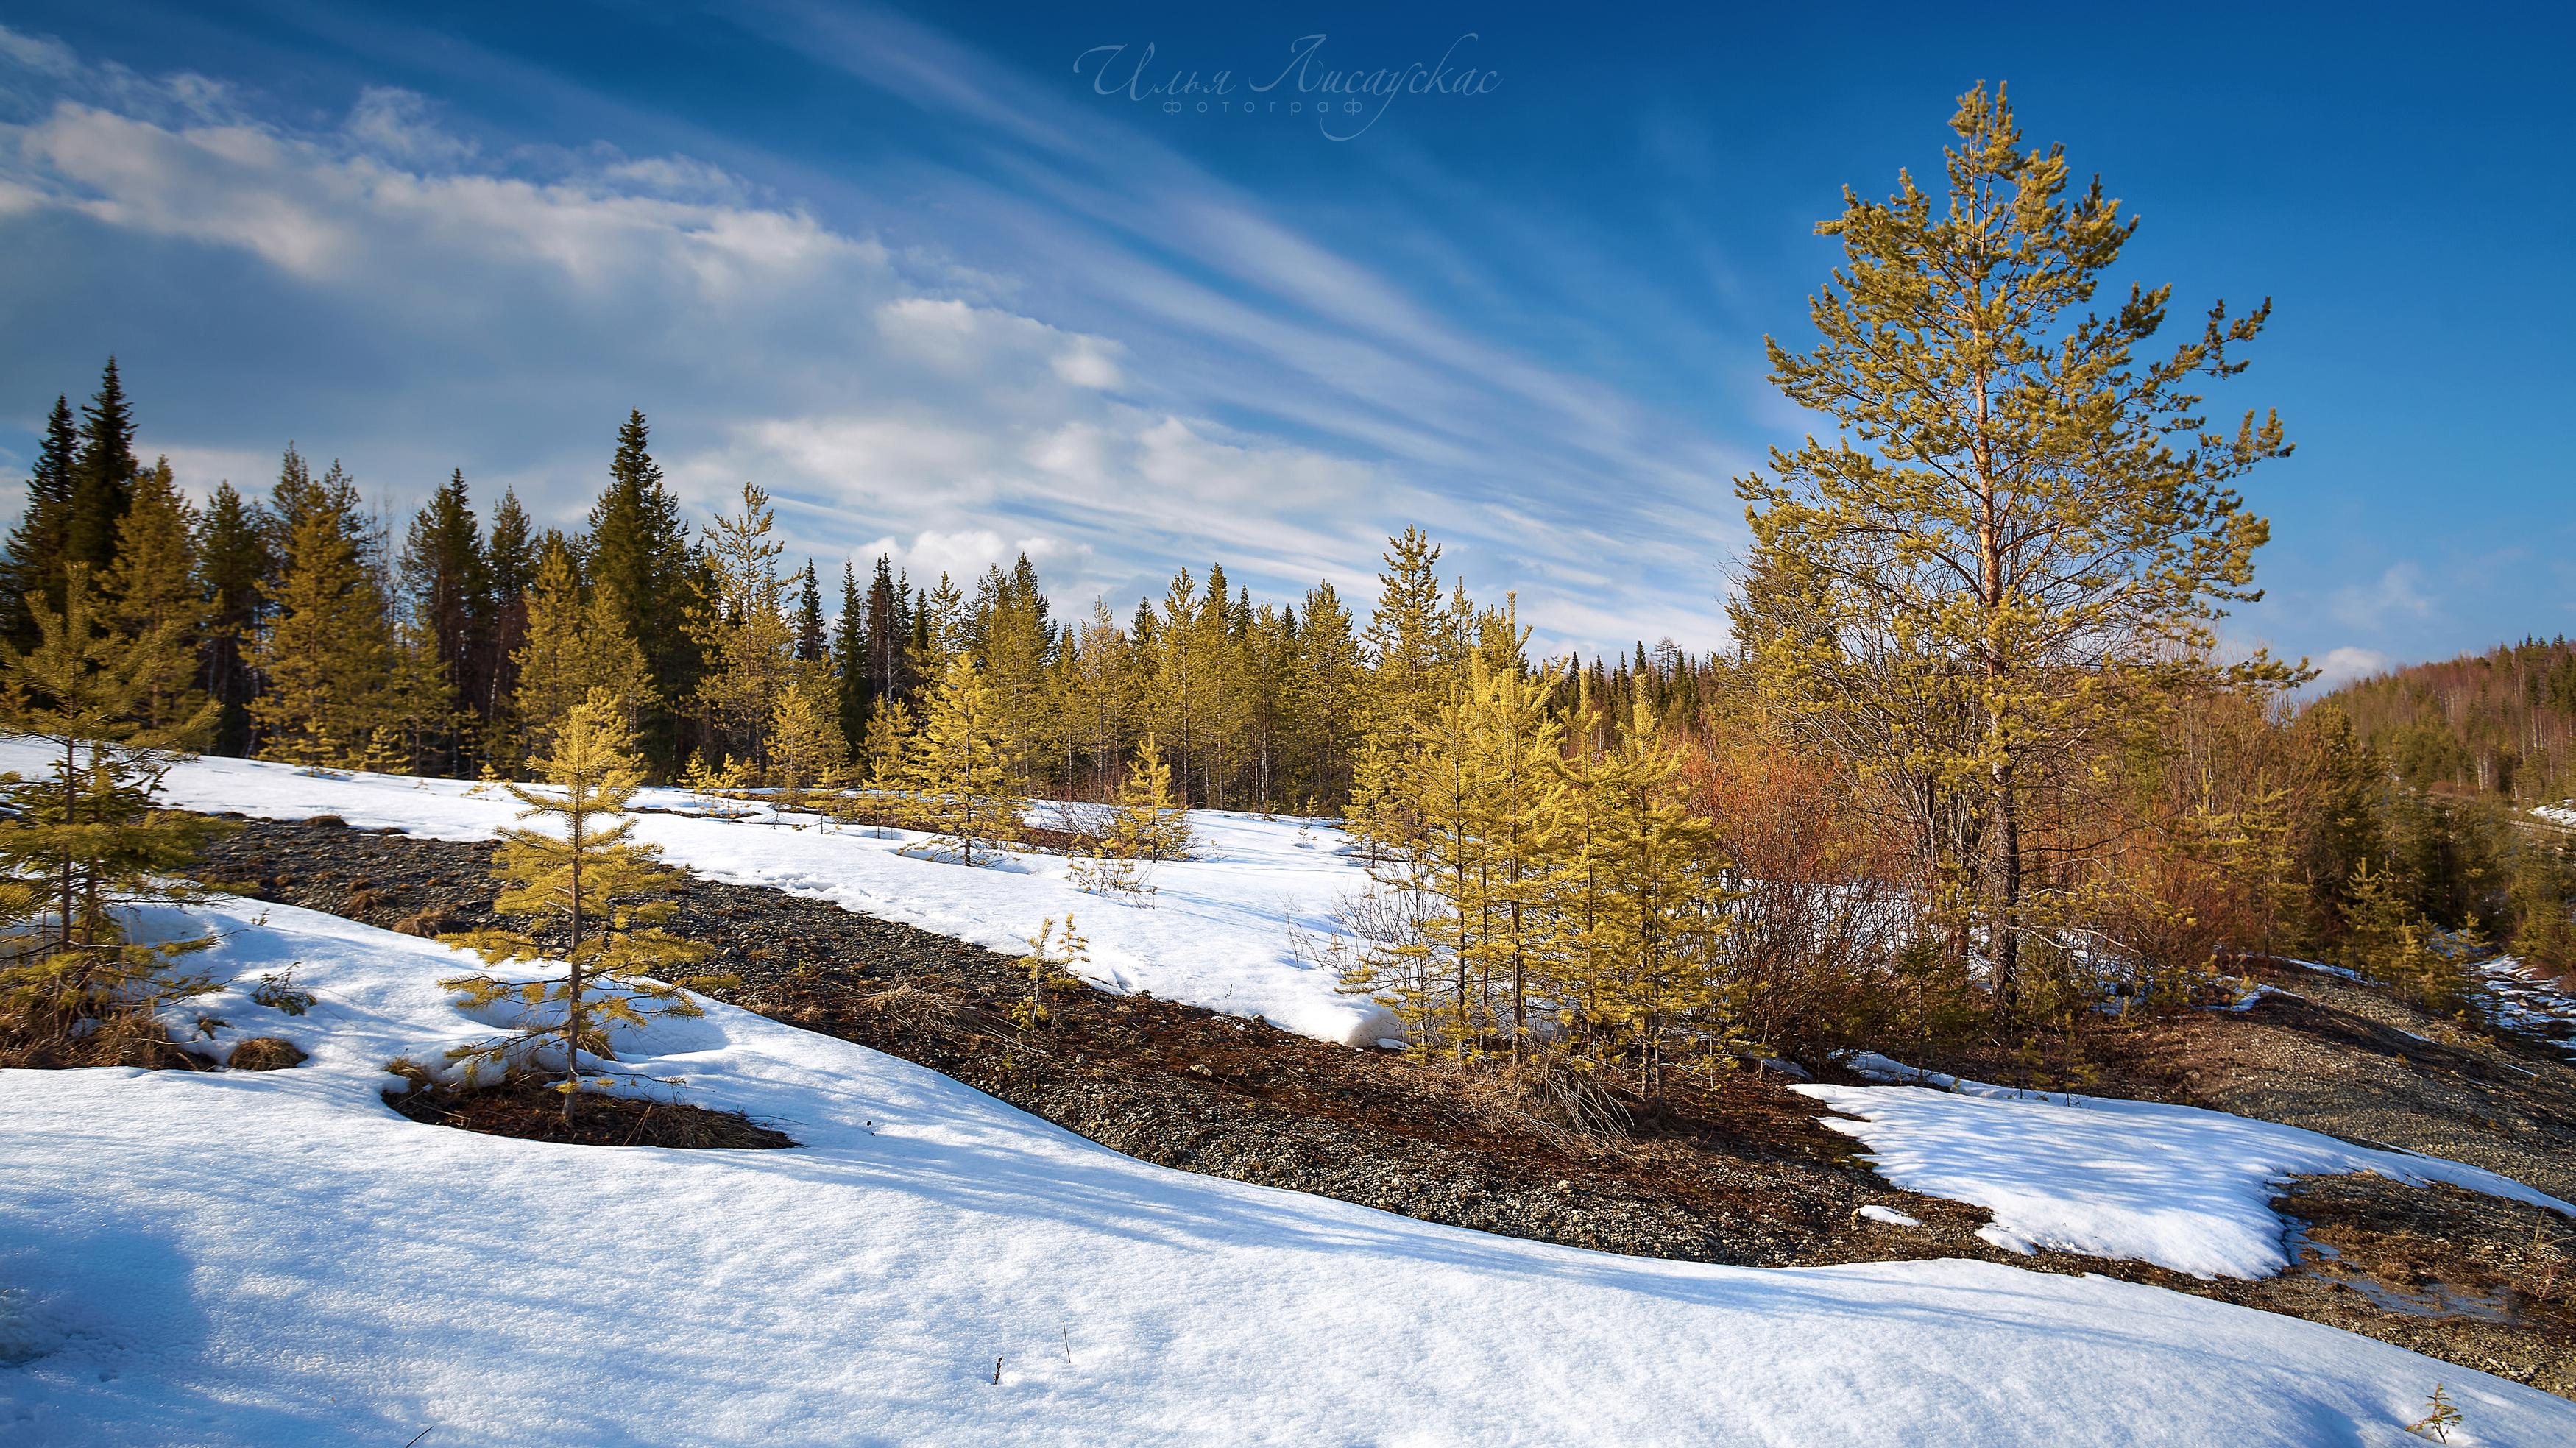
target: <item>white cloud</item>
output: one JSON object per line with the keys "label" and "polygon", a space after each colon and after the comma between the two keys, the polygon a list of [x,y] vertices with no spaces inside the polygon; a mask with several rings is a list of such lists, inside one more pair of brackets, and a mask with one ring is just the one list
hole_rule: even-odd
{"label": "white cloud", "polygon": [[914,587],[928,588],[944,575],[969,596],[989,568],[1000,567],[1007,572],[1023,554],[1045,575],[1053,573],[1061,578],[1067,569],[1078,573],[1092,550],[1060,538],[1040,536],[1008,539],[990,530],[978,529],[953,533],[921,532],[907,545],[891,534],[860,545],[849,554],[863,581],[873,576],[874,560],[883,555],[897,571],[907,573]]}
{"label": "white cloud", "polygon": [[2333,592],[2331,606],[2334,618],[2354,628],[2379,629],[2388,614],[2397,613],[2421,618],[2430,614],[2435,603],[2421,591],[2425,572],[2413,561],[2401,561],[2388,566],[2374,584],[2349,585]]}
{"label": "white cloud", "polygon": [[2323,656],[2312,661],[2312,666],[2319,670],[2318,676],[2308,687],[2309,693],[2320,693],[2348,682],[2385,672],[2397,665],[2397,658],[2377,650],[2352,646],[2333,648]]}
{"label": "white cloud", "polygon": [[43,74],[60,77],[73,75],[81,68],[76,53],[58,40],[50,37],[34,37],[0,26],[0,55],[12,62]]}

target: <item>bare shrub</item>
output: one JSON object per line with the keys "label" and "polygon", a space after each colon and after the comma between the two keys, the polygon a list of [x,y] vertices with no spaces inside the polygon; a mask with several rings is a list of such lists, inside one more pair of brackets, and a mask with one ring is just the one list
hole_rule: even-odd
{"label": "bare shrub", "polygon": [[1470,1070],[1461,1076],[1457,1094],[1471,1116],[1489,1129],[1535,1134],[1554,1144],[1618,1150],[1628,1143],[1633,1114],[1608,1088],[1608,1072],[1564,1055],[1545,1053],[1517,1063],[1498,1060],[1485,1067]]}

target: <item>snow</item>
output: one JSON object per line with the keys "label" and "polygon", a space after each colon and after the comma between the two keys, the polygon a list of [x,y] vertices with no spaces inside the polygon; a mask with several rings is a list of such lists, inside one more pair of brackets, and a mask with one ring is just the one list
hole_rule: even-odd
{"label": "snow", "polygon": [[2276,997],[2291,1001],[2304,1003],[2307,997],[2260,982],[2251,985],[2238,1000],[2228,1005],[2209,1008],[2234,1013],[2242,1013],[2250,1011],[2266,997]]}
{"label": "snow", "polygon": [[1793,1086],[1850,1119],[1827,1118],[1823,1124],[1869,1144],[1872,1164],[1892,1185],[1988,1208],[1994,1220],[1978,1234],[1999,1246],[2025,1253],[2041,1247],[2099,1257],[2145,1261],[2201,1277],[2260,1278],[2287,1267],[2282,1223],[2269,1206],[2273,1186],[2293,1175],[2371,1173],[2410,1183],[2442,1182],[2575,1215],[2576,1207],[2493,1172],[2431,1157],[2359,1147],[2312,1131],[2190,1107],[2071,1094],[2026,1092],[1911,1068],[1864,1052],[1842,1062],[1858,1075],[1919,1084],[1875,1087]]}
{"label": "snow", "polygon": [[[749,1113],[802,1143],[782,1152],[614,1151],[494,1138],[409,1122],[383,1105],[384,1065],[487,1035],[434,984],[473,962],[443,946],[288,907],[243,905],[148,923],[224,937],[191,963],[240,982],[166,1017],[210,1054],[252,1035],[287,1036],[312,1058],[281,1072],[0,1071],[0,1442],[35,1445],[435,1444],[1372,1443],[2415,1441],[2401,1434],[2438,1381],[2466,1406],[2465,1444],[2576,1441],[2576,1404],[2326,1327],[2130,1284],[1952,1260],[1764,1271],[1601,1255],[1437,1226],[1330,1200],[1170,1171],[1123,1157],[912,1064],[724,1006],[617,1035],[631,1089]],[[709,877],[787,888],[1008,951],[1070,908],[1092,942],[1093,978],[1362,1045],[1396,1033],[1287,950],[1285,917],[1311,930],[1363,878],[1317,823],[1197,812],[1205,858],[1161,866],[1151,910],[1073,891],[1057,859],[977,871],[897,855],[911,837],[721,818],[735,808],[653,790],[639,831]],[[2058,1107],[1866,1057],[1858,1065],[1967,1092],[1808,1088],[1869,1121],[1839,1123],[1888,1153],[2014,1195],[1993,1230],[2056,1242],[2046,1206],[2081,1171],[2110,1179],[2112,1209],[2078,1225],[2106,1231],[2135,1216],[2237,1252],[2244,1184],[2317,1155],[2135,1119],[2090,1138],[2125,1102]],[[172,770],[173,804],[481,840],[516,811],[497,788],[209,759]],[[259,976],[289,969],[317,1005],[291,1018],[251,1000]],[[0,768],[36,765],[26,746],[0,745]],[[2423,1176],[2469,1169],[2392,1157]]]}
{"label": "snow", "polygon": [[1886,1206],[1878,1204],[1869,1204],[1858,1209],[1858,1215],[1865,1219],[1902,1227],[1918,1227],[1922,1225],[1919,1220]]}
{"label": "snow", "polygon": [[[208,1050],[252,1034],[288,1036],[313,1059],[275,1073],[0,1072],[0,1441],[26,1446],[383,1444],[641,1445],[914,1443],[1374,1444],[2402,1442],[2437,1381],[2464,1405],[2467,1443],[2541,1445],[2576,1441],[2576,1404],[2319,1325],[2131,1284],[1952,1260],[1768,1271],[1619,1257],[1486,1236],[1313,1197],[1165,1170],[1115,1154],[912,1064],[724,1006],[624,1036],[623,1065],[788,1130],[802,1146],[769,1152],[586,1148],[488,1137],[405,1121],[378,1100],[386,1059],[435,1054],[481,1033],[433,984],[463,960],[441,946],[287,906],[201,915],[225,939],[192,961],[243,982],[178,1014],[225,1017]],[[319,1004],[294,1018],[252,1003],[247,988],[290,965]]]}
{"label": "snow", "polygon": [[[637,838],[663,845],[666,859],[719,881],[779,888],[1008,953],[1022,955],[1044,919],[1073,913],[1089,943],[1090,965],[1075,972],[1120,994],[1135,992],[1267,1021],[1293,1032],[1360,1047],[1405,1035],[1400,1020],[1368,1000],[1336,994],[1332,973],[1300,962],[1289,947],[1288,921],[1321,935],[1340,899],[1367,886],[1362,867],[1338,853],[1342,834],[1323,822],[1210,811],[1189,814],[1200,858],[1155,865],[1151,906],[1120,904],[1073,887],[1062,856],[1018,855],[1004,869],[970,868],[898,853],[921,835],[828,825],[814,816],[726,818],[744,807],[673,789],[650,789],[636,796],[640,814]],[[397,827],[428,839],[487,840],[521,808],[502,787],[463,781],[309,770],[274,763],[203,757],[178,763],[167,776],[163,798],[174,807],[289,819],[335,814],[357,828]],[[33,744],[0,741],[0,768],[32,773],[48,761]]]}
{"label": "snow", "polygon": [[2481,1014],[2498,1025],[2548,1042],[2561,1052],[2576,1057],[2576,994],[2564,989],[2568,980],[2509,954],[2477,964]]}

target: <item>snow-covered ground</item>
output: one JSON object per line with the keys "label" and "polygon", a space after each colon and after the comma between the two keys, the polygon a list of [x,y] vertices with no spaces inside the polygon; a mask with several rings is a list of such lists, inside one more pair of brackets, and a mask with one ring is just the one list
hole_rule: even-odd
{"label": "snow-covered ground", "polygon": [[[1120,903],[1073,887],[1064,858],[1030,853],[999,868],[971,868],[897,853],[921,836],[827,825],[811,816],[789,816],[806,826],[696,816],[737,807],[674,789],[639,793],[637,805],[692,814],[643,813],[636,834],[665,848],[665,858],[722,881],[786,889],[1008,953],[1022,954],[1044,919],[1072,913],[1089,942],[1088,976],[1106,987],[1265,1019],[1290,1031],[1357,1046],[1402,1035],[1400,1023],[1373,1002],[1336,994],[1331,973],[1301,965],[1289,947],[1288,921],[1320,933],[1341,897],[1366,887],[1362,869],[1337,851],[1347,843],[1339,831],[1319,823],[1210,811],[1190,814],[1198,858],[1156,865],[1150,907]],[[301,771],[282,764],[204,757],[177,764],[167,778],[164,799],[176,807],[291,819],[332,813],[361,828],[397,826],[430,839],[483,840],[513,821],[519,805],[499,786],[375,774]],[[0,768],[32,773],[48,762],[34,745],[0,741]]]}
{"label": "snow-covered ground", "polygon": [[[2398,1442],[2438,1381],[2466,1406],[2465,1444],[2576,1442],[2576,1405],[2328,1328],[2129,1284],[1952,1261],[1768,1272],[1632,1259],[1490,1237],[1306,1196],[1173,1172],[1117,1155],[911,1064],[721,1006],[622,1038],[623,1065],[783,1128],[803,1144],[785,1152],[612,1151],[501,1139],[410,1123],[378,1100],[392,1057],[428,1058],[485,1032],[434,985],[469,962],[443,946],[288,907],[242,906],[158,925],[231,932],[201,963],[242,983],[172,1017],[179,1034],[220,1016],[209,1050],[248,1035],[287,1035],[314,1058],[282,1073],[5,1072],[0,1092],[0,1442],[57,1444],[438,1444],[1779,1442]],[[793,889],[1005,950],[1072,908],[1104,984],[1266,1017],[1326,1039],[1366,1041],[1386,1029],[1287,950],[1286,918],[1312,929],[1361,878],[1327,827],[1198,813],[1205,859],[1162,866],[1151,910],[1075,892],[1055,859],[978,871],[896,855],[904,839],[704,817],[704,802],[662,791],[641,831],[708,876]],[[2285,1170],[2382,1170],[2375,1153],[2300,1154],[2259,1124],[2193,1111],[2169,1119],[1894,1087],[1819,1089],[1910,1185],[1994,1203],[2006,1233],[2128,1256],[2137,1236],[2212,1271],[2259,1265],[2245,1184]],[[172,772],[174,804],[479,840],[512,817],[507,796],[460,782],[304,775],[280,766],[202,759]],[[257,976],[290,966],[321,1003],[290,1019],[250,999]],[[23,746],[0,745],[0,769],[38,763]]]}
{"label": "snow-covered ground", "polygon": [[1862,1088],[1803,1084],[1792,1088],[1858,1120],[1829,1118],[1823,1124],[1871,1145],[1875,1169],[1896,1186],[1989,1208],[1994,1217],[1979,1236],[2025,1254],[2036,1247],[2152,1263],[2203,1277],[2261,1278],[2287,1267],[2283,1223],[2268,1205],[2273,1186],[2296,1174],[2373,1173],[2409,1183],[2443,1182],[2576,1215],[2576,1207],[2490,1171],[2435,1158],[2364,1148],[2299,1128],[2188,1107],[2059,1093],[2033,1093],[1905,1068],[1885,1058],[1863,1055],[1845,1062],[1860,1074],[1920,1085]]}
{"label": "snow-covered ground", "polygon": [[686,1099],[772,1121],[803,1145],[769,1153],[584,1148],[488,1137],[409,1122],[380,1103],[384,1060],[434,1054],[482,1032],[434,987],[459,959],[438,945],[284,906],[200,918],[230,936],[197,962],[250,983],[291,963],[320,1004],[291,1019],[230,990],[189,1008],[312,1051],[303,1067],[272,1073],[0,1072],[0,1439],[14,1445],[402,1445],[565,1445],[947,1443],[2330,1443],[2399,1444],[2438,1381],[2465,1410],[2464,1444],[2576,1442],[2576,1404],[2333,1329],[2146,1287],[1953,1260],[1773,1272],[1625,1258],[1486,1236],[1322,1199],[1159,1169],[1115,1154],[909,1063],[725,1007],[624,1037],[626,1066],[686,1080]]}

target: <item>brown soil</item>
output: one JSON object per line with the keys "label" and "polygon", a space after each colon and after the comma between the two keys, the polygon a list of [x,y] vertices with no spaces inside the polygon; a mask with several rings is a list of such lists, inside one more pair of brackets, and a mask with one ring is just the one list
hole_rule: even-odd
{"label": "brown soil", "polygon": [[[2541,1302],[2534,1232],[2566,1234],[2567,1223],[2534,1209],[2359,1177],[2293,1181],[2275,1205],[2341,1258],[2306,1251],[2299,1268],[2263,1283],[2203,1282],[2147,1265],[2052,1253],[2017,1257],[1975,1238],[1984,1210],[1901,1191],[1878,1179],[1850,1139],[1817,1124],[1822,1108],[1767,1071],[1685,1075],[1654,1112],[1628,1096],[1629,1130],[1615,1137],[1568,1131],[1525,1082],[1424,1068],[1393,1054],[1336,1046],[1195,1007],[1080,988],[1047,991],[1048,1020],[1035,1032],[1015,1028],[1009,1012],[1031,992],[1026,961],[765,888],[690,880],[667,927],[716,949],[707,966],[743,977],[724,997],[784,1021],[914,1060],[1130,1155],[1183,1169],[1340,1198],[1436,1222],[1629,1254],[1766,1267],[1963,1256],[2047,1271],[2105,1274],[2326,1322],[2576,1397],[2576,1335],[2560,1294]],[[1988,1041],[1920,1063],[1989,1081],[2018,1082],[2017,1070],[2096,1078],[2076,1089],[2210,1106],[2275,1119],[2296,1104],[2255,1090],[2344,1069],[2392,1091],[2406,1072],[2468,1072],[2409,1038],[2375,1034],[2376,1018],[2353,1009],[2270,1001],[2243,1015],[2205,1012],[2082,1037],[2080,1060],[2061,1042]],[[475,928],[491,920],[490,847],[254,820],[206,849],[204,879],[256,895],[424,935]],[[2437,1122],[2406,1117],[2414,1097],[2398,1091],[2365,1119],[2377,1141],[2405,1146],[2438,1139]],[[2536,1097],[2526,1077],[2495,1071],[2546,1134],[2563,1125],[2556,1074]],[[2379,1296],[2335,1281],[2385,1273],[2420,1295],[2426,1272],[2455,1297]],[[2510,1044],[2443,1048],[2497,1052],[2534,1071],[2567,1069]],[[1857,1217],[1866,1203],[1889,1204],[1924,1225],[1900,1229]],[[2544,1170],[2479,1160],[2550,1191]],[[2333,1119],[2328,1085],[2303,1126]],[[1856,1080],[1810,1063],[1823,1080]],[[2430,1254],[2436,1240],[2467,1255]]]}
{"label": "brown soil", "polygon": [[411,1120],[496,1135],[568,1144],[696,1149],[776,1149],[796,1146],[792,1138],[735,1113],[715,1111],[683,1103],[652,1102],[584,1093],[575,1104],[570,1123],[565,1120],[563,1096],[543,1082],[525,1082],[462,1093],[435,1087],[385,1095],[388,1105]]}

